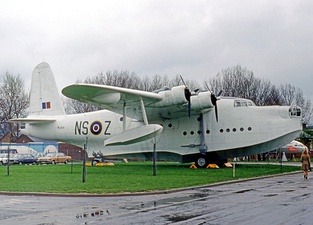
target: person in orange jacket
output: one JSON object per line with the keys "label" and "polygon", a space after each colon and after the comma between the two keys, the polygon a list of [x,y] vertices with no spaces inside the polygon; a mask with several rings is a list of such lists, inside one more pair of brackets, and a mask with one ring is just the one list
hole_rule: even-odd
{"label": "person in orange jacket", "polygon": [[304,172],[304,179],[308,179],[308,172],[310,169],[310,163],[311,163],[310,159],[310,155],[308,154],[308,150],[306,149],[302,152],[301,159],[302,165],[302,169]]}

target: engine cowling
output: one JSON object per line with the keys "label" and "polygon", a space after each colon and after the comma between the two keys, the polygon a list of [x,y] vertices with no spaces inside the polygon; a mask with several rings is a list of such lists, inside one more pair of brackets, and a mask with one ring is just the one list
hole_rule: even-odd
{"label": "engine cowling", "polygon": [[211,92],[209,91],[205,92],[200,92],[199,94],[191,96],[191,110],[196,111],[202,111],[208,109],[215,107],[214,106],[211,100]]}
{"label": "engine cowling", "polygon": [[175,105],[180,105],[184,104],[188,102],[185,96],[185,86],[177,86],[175,87],[174,87],[169,90],[162,91],[158,93],[158,94],[162,96],[163,99],[155,104],[155,107],[163,107]]}

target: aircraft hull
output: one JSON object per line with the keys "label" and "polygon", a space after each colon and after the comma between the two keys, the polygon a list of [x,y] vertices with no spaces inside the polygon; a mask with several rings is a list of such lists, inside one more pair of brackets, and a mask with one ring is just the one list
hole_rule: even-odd
{"label": "aircraft hull", "polygon": [[[216,122],[214,118],[214,112],[210,111],[203,114],[203,121],[199,117],[183,118],[175,120],[155,121],[151,123],[160,124],[163,128],[161,134],[152,139],[128,145],[108,146],[104,146],[104,142],[111,137],[122,132],[123,128],[122,115],[105,110],[73,116],[69,115],[60,117],[54,122],[45,124],[29,125],[23,132],[24,134],[45,139],[54,140],[70,143],[82,147],[87,141],[87,148],[88,154],[91,158],[93,152],[100,152],[107,157],[118,157],[151,159],[153,148],[153,142],[156,142],[156,149],[158,153],[158,159],[165,160],[172,160],[182,162],[194,161],[201,152],[205,154],[211,159],[222,159],[257,154],[271,151],[284,145],[297,137],[301,131],[300,121],[299,118],[291,118],[281,112],[289,113],[289,107],[279,106],[273,106],[265,108],[261,107],[247,107],[244,109],[228,108],[227,104],[232,104],[226,101],[220,100],[220,111],[227,108],[227,111],[233,116],[227,118],[226,114],[220,113],[220,121]],[[127,129],[132,129],[144,126],[143,122],[127,118]],[[95,122],[99,122],[97,132],[93,131]],[[55,133],[48,133],[44,130],[55,130]],[[242,114],[246,114],[243,121]],[[101,120],[98,118],[106,118]],[[231,128],[228,124],[232,124]]]}

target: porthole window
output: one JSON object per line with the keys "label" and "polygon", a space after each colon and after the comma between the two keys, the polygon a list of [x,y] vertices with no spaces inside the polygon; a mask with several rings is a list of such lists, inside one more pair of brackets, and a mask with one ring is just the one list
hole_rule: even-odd
{"label": "porthole window", "polygon": [[123,121],[123,117],[120,117],[120,121]]}
{"label": "porthole window", "polygon": [[227,127],[226,132],[230,132],[230,129],[228,128]]}
{"label": "porthole window", "polygon": [[168,128],[169,126],[171,129],[172,125],[173,124],[168,124]]}
{"label": "porthole window", "polygon": [[194,131],[191,131],[190,134],[193,135],[194,135]]}
{"label": "porthole window", "polygon": [[223,133],[224,132],[223,129],[220,129],[220,133]]}
{"label": "porthole window", "polygon": [[198,116],[197,121],[200,121],[200,117],[199,118]]}
{"label": "porthole window", "polygon": [[184,136],[188,134],[187,133],[185,130],[183,133]]}
{"label": "porthole window", "polygon": [[244,131],[244,128],[242,127],[241,126],[240,131]]}
{"label": "porthole window", "polygon": [[236,132],[236,128],[233,128],[233,132]]}
{"label": "porthole window", "polygon": [[196,132],[199,134],[201,134],[201,131],[199,130]]}
{"label": "porthole window", "polygon": [[248,127],[248,131],[251,131],[253,129],[250,127]]}
{"label": "porthole window", "polygon": [[206,134],[209,134],[210,132],[210,130],[206,130]]}

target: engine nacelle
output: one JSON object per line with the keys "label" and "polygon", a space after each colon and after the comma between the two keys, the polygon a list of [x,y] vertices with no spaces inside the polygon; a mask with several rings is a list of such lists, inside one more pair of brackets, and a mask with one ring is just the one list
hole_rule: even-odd
{"label": "engine nacelle", "polygon": [[155,107],[162,107],[176,105],[181,105],[187,103],[187,101],[185,95],[185,86],[177,86],[172,88],[170,89],[172,90],[167,90],[159,92],[158,94],[162,96],[163,99],[155,104]]}
{"label": "engine nacelle", "polygon": [[191,96],[191,110],[200,111],[207,109],[213,108],[214,106],[211,101],[211,92],[209,91],[205,92],[201,92],[197,95],[195,95]]}

